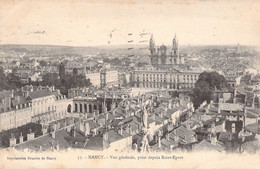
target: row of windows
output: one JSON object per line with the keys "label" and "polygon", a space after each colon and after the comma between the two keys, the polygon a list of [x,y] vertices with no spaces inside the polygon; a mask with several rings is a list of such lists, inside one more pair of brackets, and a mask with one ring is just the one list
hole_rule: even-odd
{"label": "row of windows", "polygon": [[46,107],[42,107],[40,108],[38,107],[37,109],[33,109],[33,113],[35,116],[36,112],[38,114],[47,112],[51,111],[56,110],[56,106],[47,106],[49,107],[44,106]]}
{"label": "row of windows", "polygon": [[[153,78],[155,79],[144,78],[140,81],[147,82],[168,82],[166,79],[158,79],[160,78],[157,79]],[[169,82],[171,83],[179,83],[180,82],[179,79],[170,79]],[[194,79],[195,80],[191,79],[192,80],[187,79],[183,79],[184,82],[189,82],[187,83],[192,82],[194,82],[196,80]],[[137,77],[136,81],[138,82],[141,80]]]}
{"label": "row of windows", "polygon": [[42,104],[46,104],[48,102],[52,102],[55,100],[52,98],[47,98],[45,99],[33,102],[34,107],[36,105]]}
{"label": "row of windows", "polygon": [[162,83],[138,83],[134,86],[138,87],[153,88],[163,88],[161,87],[167,88],[165,87],[172,89],[190,89],[195,87],[195,84],[175,84],[177,83],[171,84],[167,84],[169,85]]}

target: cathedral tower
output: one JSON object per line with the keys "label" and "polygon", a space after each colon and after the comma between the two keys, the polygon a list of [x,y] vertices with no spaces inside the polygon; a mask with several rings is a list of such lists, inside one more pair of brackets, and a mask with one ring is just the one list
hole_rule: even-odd
{"label": "cathedral tower", "polygon": [[151,55],[155,54],[155,45],[153,37],[153,35],[152,33],[149,44],[149,48]]}
{"label": "cathedral tower", "polygon": [[173,44],[172,48],[174,52],[174,55],[177,55],[178,51],[178,43],[176,39],[176,34],[173,39],[172,46]]}

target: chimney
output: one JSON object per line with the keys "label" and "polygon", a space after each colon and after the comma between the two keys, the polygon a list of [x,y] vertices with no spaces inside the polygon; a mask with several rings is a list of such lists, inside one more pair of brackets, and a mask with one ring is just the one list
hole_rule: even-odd
{"label": "chimney", "polygon": [[95,109],[93,112],[93,116],[96,117],[97,116],[96,111]]}
{"label": "chimney", "polygon": [[168,108],[171,109],[172,108],[172,104],[171,99],[168,103]]}
{"label": "chimney", "polygon": [[116,107],[115,102],[113,102],[111,106],[111,110],[114,110]]}
{"label": "chimney", "polygon": [[89,122],[86,122],[85,125],[85,134],[86,136],[90,134],[90,129]]}
{"label": "chimney", "polygon": [[242,138],[242,142],[245,142],[245,136],[243,134]]}
{"label": "chimney", "polygon": [[116,109],[113,109],[112,112],[113,116],[116,116]]}
{"label": "chimney", "polygon": [[34,138],[34,133],[28,133],[27,136],[27,141],[33,140]]}
{"label": "chimney", "polygon": [[179,136],[175,134],[174,135],[174,142],[177,143],[179,142]]}
{"label": "chimney", "polygon": [[108,112],[106,112],[105,115],[105,122],[108,122]]}
{"label": "chimney", "polygon": [[89,139],[87,138],[85,141],[84,148],[87,144]]}
{"label": "chimney", "polygon": [[128,128],[128,132],[131,136],[132,134],[131,125],[129,125]]}
{"label": "chimney", "polygon": [[229,141],[232,141],[232,133],[230,133],[229,136]]}
{"label": "chimney", "polygon": [[210,140],[211,144],[216,145],[217,143],[217,137],[215,136],[211,136]]}
{"label": "chimney", "polygon": [[118,134],[123,135],[123,130],[121,125],[119,130],[118,128]]}
{"label": "chimney", "polygon": [[18,103],[20,103],[20,96],[18,94],[17,99]]}
{"label": "chimney", "polygon": [[52,133],[51,131],[51,135],[54,140],[55,138],[56,133],[55,135],[56,132],[54,130]]}
{"label": "chimney", "polygon": [[57,122],[57,126],[56,129],[60,129],[60,124],[61,123]]}
{"label": "chimney", "polygon": [[53,126],[53,131],[56,131],[57,129],[57,125],[55,123]]}
{"label": "chimney", "polygon": [[23,143],[23,140],[22,131],[19,137],[19,143]]}
{"label": "chimney", "polygon": [[42,131],[42,132],[44,136],[47,132],[47,128],[45,127],[41,129],[43,130]]}
{"label": "chimney", "polygon": [[12,147],[15,145],[16,145],[16,140],[15,136],[11,133],[11,138],[9,140],[9,146]]}
{"label": "chimney", "polygon": [[220,104],[218,104],[218,113],[220,114],[221,113]]}
{"label": "chimney", "polygon": [[29,91],[25,91],[25,98],[29,97]]}
{"label": "chimney", "polygon": [[158,140],[158,147],[160,150],[161,146],[161,137],[159,135]]}
{"label": "chimney", "polygon": [[169,133],[166,133],[166,140],[169,141]]}
{"label": "chimney", "polygon": [[10,96],[8,101],[9,103],[9,109],[11,107],[12,103],[12,98]]}
{"label": "chimney", "polygon": [[106,142],[108,141],[108,133],[106,131],[103,135],[103,141]]}
{"label": "chimney", "polygon": [[170,145],[170,152],[172,152],[174,146],[172,145]]}
{"label": "chimney", "polygon": [[186,125],[188,131],[189,129],[190,131],[191,124],[189,123]]}
{"label": "chimney", "polygon": [[235,123],[232,123],[232,133],[235,133],[236,131],[236,127]]}
{"label": "chimney", "polygon": [[71,130],[72,137],[76,137],[76,131],[74,126]]}
{"label": "chimney", "polygon": [[11,98],[14,98],[14,90],[11,90]]}
{"label": "chimney", "polygon": [[42,150],[42,146],[40,146],[39,149],[40,153]]}

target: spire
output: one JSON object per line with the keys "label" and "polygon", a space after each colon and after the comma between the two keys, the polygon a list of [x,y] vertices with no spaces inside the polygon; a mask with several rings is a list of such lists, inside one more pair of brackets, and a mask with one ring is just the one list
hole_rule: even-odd
{"label": "spire", "polygon": [[149,44],[149,49],[152,55],[154,53],[155,47],[154,49],[155,46],[153,36],[153,35],[152,33]]}
{"label": "spire", "polygon": [[178,54],[177,53],[178,47],[178,43],[176,39],[176,33],[173,39],[172,46],[173,51],[174,49],[174,55]]}

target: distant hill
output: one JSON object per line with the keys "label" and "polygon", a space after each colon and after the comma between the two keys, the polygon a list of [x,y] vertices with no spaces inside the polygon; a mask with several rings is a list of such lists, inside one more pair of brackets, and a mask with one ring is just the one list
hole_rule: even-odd
{"label": "distant hill", "polygon": [[[42,56],[65,55],[83,55],[81,56],[101,54],[112,56],[129,55],[148,55],[149,53],[149,48],[148,44],[146,45],[115,45],[93,46],[86,47],[82,46],[70,46],[48,45],[36,45],[10,44],[0,44],[0,51],[13,53],[25,53],[30,55],[31,56],[37,56],[41,55]],[[196,46],[186,45],[184,46],[180,46],[179,49],[180,53],[190,51],[197,51],[207,49],[222,49],[236,47],[236,45],[224,45],[218,46],[214,45],[204,46]],[[243,45],[239,46],[242,48],[246,48],[248,46],[241,46]],[[171,46],[167,46],[169,51],[171,48]]]}

